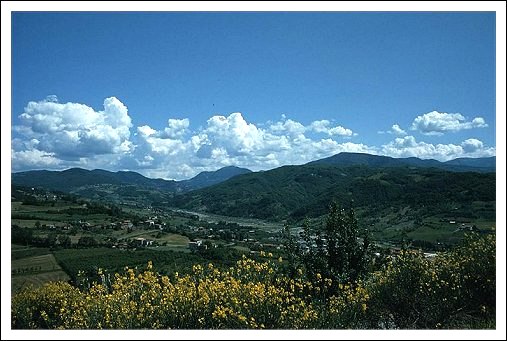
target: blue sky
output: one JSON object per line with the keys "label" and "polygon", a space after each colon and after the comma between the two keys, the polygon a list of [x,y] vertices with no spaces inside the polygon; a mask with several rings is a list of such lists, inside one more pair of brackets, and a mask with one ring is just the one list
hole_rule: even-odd
{"label": "blue sky", "polygon": [[151,177],[184,179],[204,170],[214,170],[227,165],[237,165],[255,170],[268,169],[287,164],[299,164],[345,151],[362,152],[399,157],[414,156],[444,160],[460,157],[492,156],[496,154],[495,133],[495,12],[400,13],[378,12],[267,12],[46,13],[14,12],[12,16],[12,170],[84,168],[130,169]]}

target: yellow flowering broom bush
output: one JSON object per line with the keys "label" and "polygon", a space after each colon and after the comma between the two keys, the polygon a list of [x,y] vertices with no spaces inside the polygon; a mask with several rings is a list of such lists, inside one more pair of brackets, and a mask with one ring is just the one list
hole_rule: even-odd
{"label": "yellow flowering broom bush", "polygon": [[375,272],[366,285],[369,296],[369,312],[367,316],[368,328],[401,328],[405,329],[420,328],[426,329],[445,328],[494,328],[495,320],[496,283],[495,276],[496,252],[495,235],[480,236],[468,235],[462,245],[450,251],[438,254],[434,259],[427,259],[420,252],[410,251],[403,251],[392,259],[382,270]]}
{"label": "yellow flowering broom bush", "polygon": [[308,299],[299,294],[305,290],[301,280],[291,286],[289,279],[275,276],[275,267],[273,262],[258,262],[244,258],[227,271],[220,271],[211,264],[206,268],[195,264],[192,274],[183,276],[176,275],[174,280],[155,274],[150,262],[145,271],[138,273],[128,268],[124,274],[116,274],[113,283],[110,287],[101,283],[93,283],[88,291],[82,291],[65,283],[51,283],[37,289],[27,289],[15,296],[12,302],[12,318],[13,328],[40,328],[91,329],[112,328],[116,329],[163,328],[182,328],[186,329],[207,328],[306,328],[315,325],[317,315]]}
{"label": "yellow flowering broom bush", "polygon": [[99,270],[99,282],[90,283],[90,289],[80,289],[63,282],[48,283],[39,288],[26,289],[12,297],[12,328],[17,329],[195,329],[218,329],[267,328],[272,329],[323,328],[467,328],[471,326],[484,327],[480,322],[495,320],[495,236],[468,239],[462,247],[429,260],[417,252],[405,251],[396,256],[381,270],[362,281],[337,284],[317,273],[315,282],[309,282],[303,269],[297,270],[297,276],[290,278],[281,273],[277,262],[269,257],[264,261],[256,261],[243,257],[230,269],[220,270],[213,265],[194,265],[191,273],[183,276],[176,273],[171,278],[157,274],[150,261],[144,271],[129,269],[113,276],[106,276]]}

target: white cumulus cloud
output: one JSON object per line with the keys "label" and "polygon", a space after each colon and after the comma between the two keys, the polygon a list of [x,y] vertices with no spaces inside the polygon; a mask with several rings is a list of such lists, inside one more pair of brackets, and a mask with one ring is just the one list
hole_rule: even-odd
{"label": "white cumulus cloud", "polygon": [[[50,96],[42,101],[28,103],[23,113],[19,117],[19,124],[13,127],[12,152],[12,170],[45,169],[62,169],[71,167],[102,168],[113,170],[126,169],[140,172],[146,176],[180,180],[189,178],[202,171],[213,170],[230,165],[248,168],[255,171],[268,169],[290,164],[301,164],[343,152],[354,152],[386,155],[394,157],[407,157],[434,158],[442,161],[460,157],[479,157],[495,155],[495,148],[486,146],[483,142],[475,138],[469,138],[459,143],[437,144],[416,140],[414,136],[407,136],[405,130],[395,123],[388,132],[396,138],[383,146],[374,146],[351,142],[340,143],[336,138],[347,138],[357,135],[351,130],[335,124],[328,120],[317,120],[305,125],[284,115],[278,122],[249,122],[242,113],[236,112],[226,115],[216,115],[209,118],[202,127],[192,130],[188,118],[168,117],[166,126],[157,128],[146,124],[133,127],[127,107],[115,97],[105,98],[103,110],[97,111],[85,104],[73,103],[59,103],[57,96]],[[468,122],[461,116],[445,116],[461,114],[434,114],[430,113],[415,119],[418,128],[424,127],[426,133],[456,129],[450,127],[467,125],[478,127],[487,125],[479,116]],[[309,133],[325,134],[323,139]],[[425,122],[431,118],[441,124]]]}
{"label": "white cumulus cloud", "polygon": [[[343,151],[358,152],[375,152],[374,148],[362,144],[350,143],[339,143],[330,138],[318,140],[308,138],[304,134],[309,128],[300,123],[284,116],[280,122],[272,122],[262,128],[253,123],[247,121],[242,114],[237,112],[226,116],[216,115],[207,120],[207,125],[197,131],[187,131],[188,135],[179,135],[175,138],[169,138],[165,132],[168,128],[158,131],[146,125],[137,128],[136,147],[129,164],[142,168],[145,174],[161,176],[167,178],[183,179],[194,175],[203,170],[213,170],[224,166],[233,165],[258,170],[277,167],[288,164],[302,164],[322,157],[326,157]],[[326,123],[326,132],[335,128]],[[181,125],[183,129],[189,129],[186,123]],[[169,118],[169,122],[175,122]]]}
{"label": "white cumulus cloud", "polygon": [[190,122],[188,118],[180,119],[174,119],[170,118],[172,119],[168,119],[168,125],[169,126],[164,129],[164,135],[170,138],[177,138],[183,136],[188,130],[188,128],[190,124]]}
{"label": "white cumulus cloud", "polygon": [[144,126],[137,127],[137,130],[140,135],[144,137],[148,137],[149,136],[154,135],[158,132],[157,131],[153,129],[149,126],[148,125],[144,125]]}
{"label": "white cumulus cloud", "polygon": [[36,147],[40,152],[53,155],[57,158],[67,160],[76,160],[83,157],[90,157],[95,155],[124,153],[129,151],[131,147],[129,139],[132,125],[126,106],[115,97],[105,98],[103,111],[96,111],[87,105],[76,103],[58,103],[55,95],[45,100],[37,102],[29,102],[24,111],[19,117],[20,125],[14,127],[14,131],[26,139],[34,139],[39,140]]}
{"label": "white cumulus cloud", "polygon": [[54,153],[49,153],[34,149],[29,150],[23,150],[19,151],[11,150],[12,165],[14,170],[35,169],[51,169],[61,164],[60,160],[54,157]]}
{"label": "white cumulus cloud", "polygon": [[290,136],[295,138],[297,137],[301,137],[304,133],[306,129],[305,126],[298,122],[290,119],[286,119],[285,121],[281,122],[275,122],[277,123],[271,125],[270,128],[271,132],[275,133],[276,134],[286,134]]}
{"label": "white cumulus cloud", "polygon": [[396,135],[401,136],[403,136],[407,134],[406,131],[401,128],[398,124],[394,124],[391,129],[391,132]]}
{"label": "white cumulus cloud", "polygon": [[463,115],[459,113],[441,113],[433,110],[432,112],[421,115],[415,118],[411,126],[411,130],[417,130],[426,135],[441,135],[445,132],[456,132],[462,130],[476,128],[484,128],[488,126],[482,117],[476,117],[471,121],[467,121]]}
{"label": "white cumulus cloud", "polygon": [[331,123],[331,122],[327,120],[318,120],[320,121],[315,121],[310,124],[308,128],[308,129],[313,131],[317,133],[324,133],[330,135],[328,136],[333,136],[335,135],[343,137],[349,137],[355,135],[351,129],[345,128],[341,126],[330,127]]}
{"label": "white cumulus cloud", "polygon": [[487,157],[495,155],[495,148],[491,147],[485,147],[481,141],[476,139],[470,139],[463,141],[460,145],[452,144],[434,144],[421,141],[421,142],[416,141],[415,137],[411,136],[396,138],[396,139],[382,146],[381,151],[383,155],[394,157],[417,157],[423,159],[435,159],[441,161],[446,161],[460,157]]}
{"label": "white cumulus cloud", "polygon": [[461,145],[465,153],[473,153],[479,151],[483,149],[483,142],[477,139],[471,138],[472,139],[468,139],[462,142]]}
{"label": "white cumulus cloud", "polygon": [[227,117],[223,116],[212,116],[207,122],[207,126],[203,132],[207,137],[207,143],[215,147],[220,147],[227,151],[228,154],[234,155],[251,153],[261,148],[263,144],[263,131],[257,128],[254,124],[246,122],[241,113],[237,112],[231,114]]}

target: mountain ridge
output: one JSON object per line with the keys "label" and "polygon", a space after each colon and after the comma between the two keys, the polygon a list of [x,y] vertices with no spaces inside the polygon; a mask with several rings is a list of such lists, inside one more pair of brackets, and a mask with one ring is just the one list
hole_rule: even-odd
{"label": "mountain ridge", "polygon": [[[32,186],[39,186],[62,191],[70,191],[78,187],[109,184],[114,185],[132,185],[155,189],[160,191],[177,193],[190,191],[211,186],[225,181],[235,176],[252,173],[249,169],[233,166],[227,166],[214,171],[204,171],[189,179],[177,181],[158,178],[149,178],[133,171],[119,171],[113,172],[101,169],[88,170],[81,168],[70,168],[62,171],[34,170],[12,173],[11,178],[13,184]],[[432,159],[422,159],[415,157],[399,158],[363,153],[355,153],[343,152],[328,157],[306,163],[305,165],[327,164],[340,167],[361,165],[380,168],[389,167],[423,167],[436,168],[454,172],[496,172],[496,157],[478,158],[459,158],[443,162]]]}
{"label": "mountain ridge", "polygon": [[396,167],[403,166],[426,167],[432,167],[452,171],[460,172],[465,171],[494,172],[496,169],[496,157],[474,158],[458,158],[443,162],[433,159],[422,159],[415,157],[399,158],[363,153],[356,153],[342,152],[323,159],[316,160],[306,163],[307,165],[316,164],[329,164],[342,166],[363,165],[378,167]]}
{"label": "mountain ridge", "polygon": [[[29,187],[39,187],[75,194],[93,199],[129,203],[135,205],[173,205],[177,207],[199,210],[226,215],[282,219],[288,215],[301,216],[313,210],[317,212],[334,198],[361,200],[366,203],[375,204],[374,198],[379,201],[398,200],[401,194],[405,201],[417,202],[418,192],[427,192],[411,182],[425,180],[428,186],[435,186],[436,190],[447,186],[447,182],[460,183],[456,192],[473,193],[478,191],[472,186],[475,182],[483,189],[485,185],[491,193],[496,189],[490,183],[495,177],[495,157],[478,159],[462,158],[444,162],[411,158],[397,158],[359,153],[340,153],[330,157],[313,161],[303,165],[288,165],[265,171],[253,172],[247,169],[233,166],[224,167],[216,171],[202,172],[190,179],[179,181],[148,178],[136,172],[130,171],[112,172],[100,169],[91,170],[73,168],[62,171],[30,171],[11,174],[12,184]],[[429,197],[441,197],[436,191],[418,199],[425,201]],[[414,190],[413,198],[402,195],[405,190]],[[430,181],[431,176],[447,180],[440,182]],[[469,179],[471,186],[460,179]],[[480,175],[490,173],[489,178]],[[456,196],[448,190],[447,195]],[[391,174],[397,174],[398,180]]]}
{"label": "mountain ridge", "polygon": [[176,195],[169,201],[169,205],[187,210],[221,215],[281,221],[289,218],[296,220],[324,215],[330,202],[335,201],[342,206],[354,205],[354,207],[365,208],[369,211],[394,207],[401,210],[406,206],[416,210],[429,210],[437,212],[444,209],[448,211],[461,206],[465,211],[476,202],[494,202],[495,194],[496,172],[455,172],[429,167],[414,167],[408,166],[376,168],[364,165],[340,166],[325,164],[309,164],[298,166],[283,166],[272,170],[242,175],[212,186]]}
{"label": "mountain ridge", "polygon": [[149,178],[133,171],[119,171],[113,172],[101,169],[97,169],[89,170],[77,167],[71,168],[61,171],[35,170],[13,173],[11,175],[11,180],[13,184],[31,187],[44,187],[50,189],[68,192],[84,186],[107,185],[131,185],[144,187],[169,192],[177,192],[193,190],[212,185],[226,180],[234,176],[251,172],[249,169],[232,166],[228,166],[214,171],[208,171],[202,172],[190,179],[179,181],[156,178]]}

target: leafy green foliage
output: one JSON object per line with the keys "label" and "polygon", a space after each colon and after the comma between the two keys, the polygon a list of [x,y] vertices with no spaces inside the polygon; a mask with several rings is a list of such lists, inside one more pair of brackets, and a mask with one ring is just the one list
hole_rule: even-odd
{"label": "leafy green foliage", "polygon": [[491,235],[485,236],[469,235],[460,246],[451,251],[439,254],[435,259],[424,258],[420,253],[405,250],[396,256],[379,271],[375,272],[367,282],[366,287],[370,294],[368,325],[373,328],[462,328],[467,326],[488,325],[490,321],[494,321],[496,308],[495,300],[496,282],[496,256],[495,237]]}
{"label": "leafy green foliage", "polygon": [[[95,248],[92,253],[82,249],[72,249],[58,250],[54,252],[55,257],[60,265],[73,281],[76,281],[79,271],[83,272],[87,275],[93,277],[99,268],[109,272],[121,271],[125,266],[134,267],[140,267],[152,260],[158,272],[169,274],[176,272],[187,273],[193,264],[204,263],[212,258],[218,260],[211,255],[202,256],[194,254],[170,251],[159,251],[146,249],[134,250],[125,250],[102,248]],[[234,260],[238,260],[237,253],[230,257],[236,257]],[[224,263],[229,263],[228,259],[224,258]]]}
{"label": "leafy green foliage", "polygon": [[367,255],[369,243],[367,236],[364,236],[363,241],[359,241],[359,230],[357,220],[352,209],[346,210],[340,209],[334,201],[330,206],[330,211],[326,221],[325,234],[327,241],[327,253],[328,277],[343,282],[349,282],[354,281],[362,277],[367,267]]}
{"label": "leafy green foliage", "polygon": [[95,238],[91,236],[81,236],[78,241],[77,246],[80,247],[86,248],[93,247],[97,246],[98,244]]}
{"label": "leafy green foliage", "polygon": [[360,233],[357,220],[353,209],[345,210],[340,207],[333,201],[329,207],[323,234],[312,234],[308,221],[305,221],[302,233],[302,239],[298,241],[290,232],[288,225],[284,228],[284,246],[288,256],[288,265],[291,277],[293,276],[297,267],[302,266],[309,280],[314,281],[323,276],[330,279],[335,283],[330,292],[335,292],[337,283],[344,283],[355,282],[364,276],[369,268],[369,240],[365,233],[360,240]]}
{"label": "leafy green foliage", "polygon": [[13,226],[11,229],[11,242],[14,243],[19,244],[26,245],[32,242],[33,234],[33,230],[28,228],[22,228],[18,226]]}

